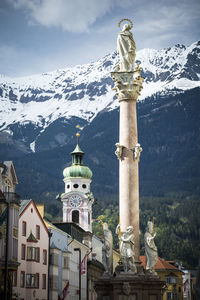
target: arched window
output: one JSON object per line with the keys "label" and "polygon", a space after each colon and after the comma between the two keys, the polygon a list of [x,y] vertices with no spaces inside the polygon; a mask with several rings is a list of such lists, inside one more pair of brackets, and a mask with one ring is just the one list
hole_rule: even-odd
{"label": "arched window", "polygon": [[88,212],[88,224],[90,224],[90,212]]}
{"label": "arched window", "polygon": [[72,210],[72,222],[77,223],[79,223],[79,211],[78,210],[74,210],[73,212]]}

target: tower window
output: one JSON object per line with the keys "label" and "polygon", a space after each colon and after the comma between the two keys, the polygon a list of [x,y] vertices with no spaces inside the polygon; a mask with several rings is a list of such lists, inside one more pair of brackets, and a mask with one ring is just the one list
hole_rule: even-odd
{"label": "tower window", "polygon": [[83,183],[82,188],[86,188],[86,184],[84,184]]}
{"label": "tower window", "polygon": [[70,187],[69,183],[67,186],[68,190]]}
{"label": "tower window", "polygon": [[73,186],[74,188],[78,188],[80,186],[78,184],[74,184]]}
{"label": "tower window", "polygon": [[88,223],[90,226],[90,213],[88,211]]}
{"label": "tower window", "polygon": [[74,210],[72,213],[72,222],[77,223],[79,223],[79,211],[78,210]]}

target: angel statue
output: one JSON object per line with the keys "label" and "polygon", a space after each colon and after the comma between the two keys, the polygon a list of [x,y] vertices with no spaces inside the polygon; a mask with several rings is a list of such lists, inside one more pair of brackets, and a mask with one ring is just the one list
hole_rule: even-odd
{"label": "angel statue", "polygon": [[135,264],[135,262],[134,255],[135,257],[134,248],[134,241],[133,226],[128,226],[126,231],[122,233],[119,227],[121,226],[119,224],[116,229],[116,233],[118,233],[118,235],[120,243],[120,251],[123,268],[125,273],[130,272],[135,274],[137,271]]}

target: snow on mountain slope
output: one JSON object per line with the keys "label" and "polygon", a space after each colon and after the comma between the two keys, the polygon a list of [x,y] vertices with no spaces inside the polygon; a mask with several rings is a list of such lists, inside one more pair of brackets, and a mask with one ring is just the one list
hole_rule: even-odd
{"label": "snow on mountain slope", "polygon": [[[55,71],[26,77],[16,78],[11,78],[0,76],[0,130],[6,130],[9,125],[17,123],[26,124],[31,122],[37,126],[41,126],[43,130],[56,120],[62,117],[69,119],[73,116],[79,117],[90,122],[101,110],[113,110],[119,105],[112,89],[113,84],[110,73],[115,70],[119,61],[116,53],[108,55],[96,62]],[[137,52],[136,59],[142,70],[142,74],[145,78],[143,89],[139,99],[142,100],[156,93],[165,94],[171,92],[179,93],[195,87],[200,86],[200,42],[197,42],[188,47],[181,45],[177,45],[171,48],[159,50],[149,49],[144,49]]]}

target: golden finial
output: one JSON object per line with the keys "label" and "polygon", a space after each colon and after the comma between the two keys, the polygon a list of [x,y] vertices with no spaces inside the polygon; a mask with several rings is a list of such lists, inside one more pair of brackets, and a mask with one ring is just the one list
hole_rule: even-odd
{"label": "golden finial", "polygon": [[[76,134],[77,140],[77,145],[79,141],[80,134],[78,131]],[[77,127],[79,130],[80,126],[81,125],[76,125],[76,129]]]}
{"label": "golden finial", "polygon": [[119,69],[119,65],[117,65],[117,72],[119,72],[120,68]]}
{"label": "golden finial", "polygon": [[118,24],[118,27],[120,27],[121,23],[124,21],[128,21],[130,24],[130,29],[132,29],[133,25],[133,23],[130,19],[126,18],[122,19],[121,19]]}
{"label": "golden finial", "polygon": [[79,142],[80,132],[79,134],[77,131],[76,135],[77,139],[77,145]]}

